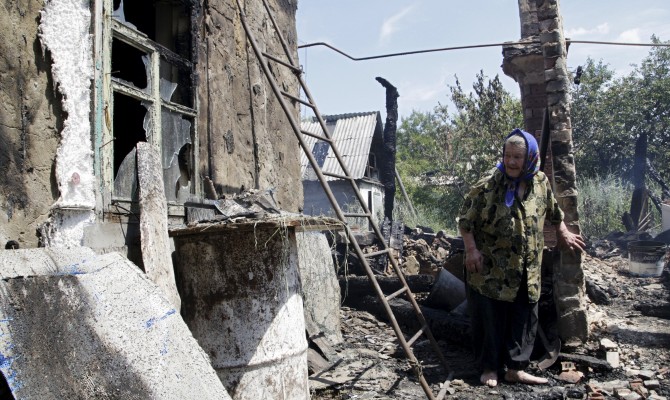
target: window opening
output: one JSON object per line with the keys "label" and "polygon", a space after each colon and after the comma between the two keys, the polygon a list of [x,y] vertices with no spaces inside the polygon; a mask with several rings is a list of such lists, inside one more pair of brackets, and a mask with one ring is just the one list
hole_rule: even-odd
{"label": "window opening", "polygon": [[139,89],[145,90],[149,89],[150,72],[148,64],[149,60],[146,53],[116,38],[113,38],[112,45],[111,73],[112,79],[135,87]]}
{"label": "window opening", "polygon": [[147,136],[144,127],[144,121],[147,114],[147,108],[139,101],[130,97],[115,93],[114,96],[114,113],[113,124],[115,133],[114,150],[114,171],[116,176],[121,163],[129,152],[134,149],[137,142],[142,141],[147,141]]}
{"label": "window opening", "polygon": [[320,168],[323,168],[327,155],[329,151],[330,147],[329,143],[325,141],[319,141],[314,144],[312,153]]}
{"label": "window opening", "polygon": [[139,100],[119,93],[114,93],[114,110],[113,125],[115,134],[114,147],[114,193],[116,197],[131,200],[137,188],[135,147],[138,141],[147,141],[146,131],[147,109]]}
{"label": "window opening", "polygon": [[168,202],[184,203],[195,191],[194,175],[192,169],[195,164],[196,151],[194,147],[195,123],[194,64],[192,60],[191,3],[181,0],[163,0],[145,1],[109,0],[113,10],[110,68],[113,114],[112,122],[113,154],[109,156],[113,162],[113,198],[132,200],[137,189],[135,145],[141,140],[160,144],[162,158],[164,186]]}
{"label": "window opening", "polygon": [[376,157],[374,153],[370,153],[368,159],[368,163],[365,176],[371,179],[379,180],[379,173],[377,167]]}

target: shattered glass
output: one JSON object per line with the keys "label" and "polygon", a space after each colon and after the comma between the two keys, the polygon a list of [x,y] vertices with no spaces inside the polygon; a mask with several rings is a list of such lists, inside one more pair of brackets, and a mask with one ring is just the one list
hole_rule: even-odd
{"label": "shattered glass", "polygon": [[125,17],[124,6],[124,0],[120,0],[120,3],[118,8],[113,11],[112,18],[116,19],[117,20],[123,24],[130,27],[134,29],[138,28],[133,24],[127,21]]}
{"label": "shattered glass", "polygon": [[138,184],[136,170],[136,148],[133,148],[126,156],[120,166],[114,181],[114,195],[118,198],[128,200],[132,200],[137,190]]}
{"label": "shattered glass", "polygon": [[161,112],[162,124],[162,154],[163,172],[166,197],[168,201],[182,201],[189,196],[191,189],[191,168],[190,164],[191,154],[191,129],[192,123],[180,114],[169,110],[164,110]]}
{"label": "shattered glass", "polygon": [[160,96],[162,100],[167,102],[171,101],[172,96],[176,89],[178,85],[177,83],[169,81],[163,78],[160,78],[160,86],[159,88],[160,92]]}
{"label": "shattered glass", "polygon": [[[128,152],[124,157],[116,173],[114,180],[114,187],[113,192],[115,197],[123,199],[132,200],[136,196],[138,186],[137,173],[136,149],[135,144],[139,141],[145,141],[144,135],[139,135],[134,137],[118,138],[114,140],[124,140],[128,141]],[[151,132],[152,120],[152,113],[150,112],[152,105],[148,102],[142,102],[141,104],[146,110],[143,120],[143,125],[144,133]],[[123,153],[119,154],[115,154],[115,157],[121,157]],[[150,141],[149,136],[145,140]]]}

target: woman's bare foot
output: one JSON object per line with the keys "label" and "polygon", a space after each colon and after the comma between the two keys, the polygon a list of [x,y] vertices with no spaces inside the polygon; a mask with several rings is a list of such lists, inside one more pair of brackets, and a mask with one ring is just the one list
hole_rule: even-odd
{"label": "woman's bare foot", "polygon": [[509,382],[517,383],[532,384],[544,384],[548,383],[548,379],[534,376],[523,371],[508,369],[505,375],[505,380]]}
{"label": "woman's bare foot", "polygon": [[487,370],[485,370],[482,374],[480,378],[480,381],[482,384],[492,388],[496,386],[497,386],[498,381],[497,383],[498,378],[497,371]]}

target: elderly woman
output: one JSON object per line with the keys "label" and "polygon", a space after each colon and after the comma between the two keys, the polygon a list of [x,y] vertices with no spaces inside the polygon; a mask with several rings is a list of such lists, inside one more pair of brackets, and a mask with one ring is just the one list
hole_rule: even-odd
{"label": "elderly woman", "polygon": [[533,135],[516,128],[505,140],[502,161],[483,178],[472,187],[461,208],[458,225],[465,244],[465,266],[467,271],[468,299],[475,354],[482,370],[481,383],[493,387],[498,384],[498,371],[505,371],[504,380],[529,384],[542,384],[548,381],[525,372],[533,348],[537,326],[542,254],[544,245],[543,228],[546,219],[556,227],[559,244],[571,250],[583,250],[584,243],[581,237],[570,232],[562,220],[563,215],[552,193],[548,179],[539,169],[538,145]]}

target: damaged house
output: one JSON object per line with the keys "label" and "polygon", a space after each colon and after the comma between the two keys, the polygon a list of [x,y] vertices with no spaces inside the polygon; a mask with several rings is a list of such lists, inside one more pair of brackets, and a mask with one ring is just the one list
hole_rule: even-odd
{"label": "damaged house", "polygon": [[[137,195],[134,152],[137,142],[149,142],[159,149],[163,182],[170,221],[183,222],[185,201],[204,198],[205,182],[211,182],[217,197],[256,188],[274,188],[274,196],[281,209],[295,212],[302,204],[297,146],[292,131],[285,129],[284,117],[267,86],[253,54],[247,48],[235,1],[208,2],[206,7],[196,1],[67,1],[18,1],[3,15],[2,23],[11,34],[2,39],[5,62],[1,93],[5,107],[0,111],[3,122],[1,163],[2,179],[0,240],[17,240],[22,247],[37,247],[39,238],[43,245],[62,246],[88,245],[98,250],[127,248],[131,257],[138,242],[133,197]],[[274,9],[288,42],[295,47],[295,5],[281,3]],[[256,20],[254,8],[263,8],[261,1],[248,3],[249,22],[269,49],[279,45],[269,32],[263,32],[264,19]],[[298,90],[292,74],[279,70],[276,77],[289,90]]]}
{"label": "damaged house", "polygon": [[[11,393],[20,398],[264,398],[308,398],[306,330],[310,337],[330,337],[333,344],[340,340],[338,325],[339,287],[335,277],[299,270],[305,265],[332,266],[329,246],[323,235],[304,232],[307,219],[296,213],[301,210],[314,216],[327,212],[289,125],[286,114],[298,121],[299,109],[294,101],[287,112],[274,94],[251,46],[249,31],[262,51],[274,55],[287,51],[297,60],[296,2],[291,0],[19,0],[7,3],[0,24],[6,33],[0,40],[0,97],[0,241],[21,249],[0,253],[0,338],[1,372]],[[379,112],[328,117],[326,128],[352,142],[352,171],[375,216],[385,200],[379,178],[392,172],[379,169],[385,163]],[[561,254],[556,285],[564,338],[581,338],[587,334],[580,261]],[[562,205],[576,230],[574,171],[569,154],[559,153],[571,139],[560,118],[568,113],[559,107],[550,112],[555,176]],[[561,61],[566,52],[517,54],[509,48],[507,71],[529,87],[527,94],[543,93],[538,109],[526,110],[528,128],[536,132],[539,112],[557,96],[543,76],[530,76],[538,81],[521,81],[544,58]],[[299,99],[298,80],[291,70],[271,64],[269,73],[282,91]],[[559,17],[533,8],[528,36],[539,35]],[[314,142],[311,152],[327,170],[331,149]],[[310,310],[308,291],[333,309]],[[261,208],[239,209],[242,196]],[[192,219],[204,209],[210,220]],[[343,206],[352,194],[340,190]],[[272,26],[278,26],[286,48]]]}
{"label": "damaged house", "polygon": [[[384,203],[384,187],[380,179],[380,167],[386,165],[382,161],[386,155],[383,136],[383,127],[380,112],[367,112],[327,116],[323,117],[332,139],[337,143],[337,147],[358,187],[377,223],[383,219]],[[304,213],[308,215],[334,215],[330,203],[305,154],[302,153],[300,162],[304,196]],[[325,141],[319,141],[313,137],[306,137],[306,141],[319,165],[324,173],[344,175],[335,158],[332,147]],[[330,187],[339,204],[346,209],[357,206],[358,202],[350,184],[343,179],[328,176]],[[303,121],[300,128],[304,131],[320,134],[322,129],[317,121]],[[369,229],[353,217],[351,223],[354,229]],[[352,212],[361,210],[348,209]]]}

